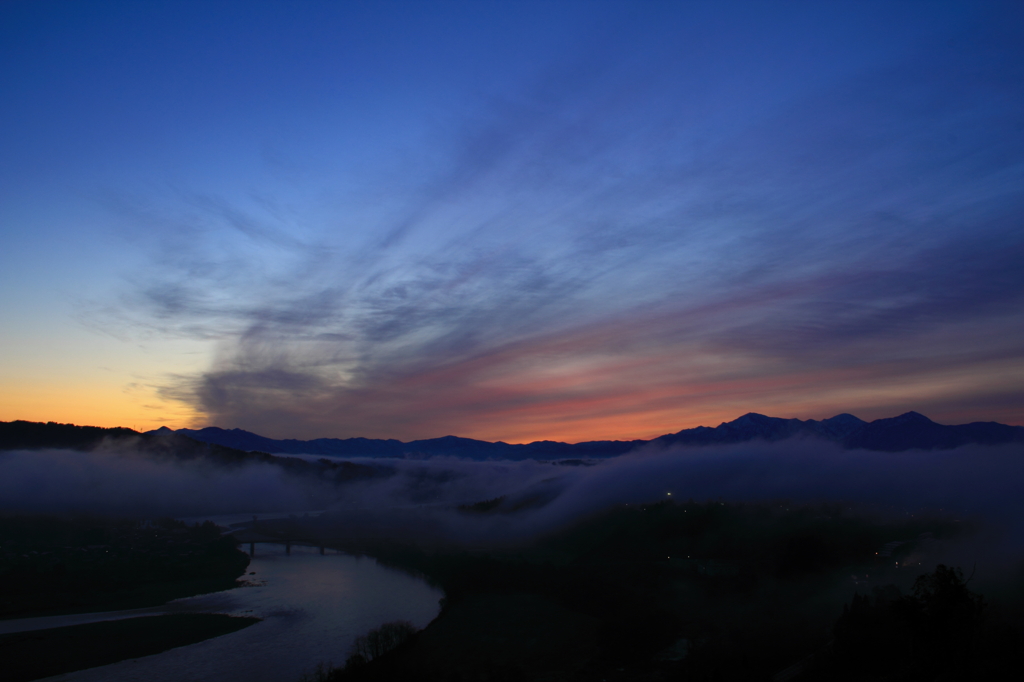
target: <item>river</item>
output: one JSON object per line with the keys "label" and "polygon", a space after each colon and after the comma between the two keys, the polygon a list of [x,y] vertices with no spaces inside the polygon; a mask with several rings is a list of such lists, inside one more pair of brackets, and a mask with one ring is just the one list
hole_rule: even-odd
{"label": "river", "polygon": [[387,621],[408,620],[421,629],[437,615],[442,593],[414,576],[379,565],[373,558],[357,557],[329,550],[322,555],[318,548],[293,545],[289,555],[282,544],[258,543],[245,577],[247,586],[222,592],[176,600],[160,607],[102,614],[86,614],[0,622],[0,630],[11,632],[126,617],[167,613],[198,612],[256,616],[264,620],[243,630],[151,656],[47,678],[71,682],[175,682],[182,680],[229,682],[295,682],[320,661],[343,665],[354,638]]}

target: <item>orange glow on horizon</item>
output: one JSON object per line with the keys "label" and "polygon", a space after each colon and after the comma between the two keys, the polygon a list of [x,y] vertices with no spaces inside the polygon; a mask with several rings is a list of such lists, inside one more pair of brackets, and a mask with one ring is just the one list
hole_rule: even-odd
{"label": "orange glow on horizon", "polygon": [[111,381],[111,384],[70,385],[58,386],[36,383],[18,386],[7,386],[0,394],[0,421],[20,420],[38,422],[55,422],[107,428],[122,427],[142,432],[166,426],[173,428],[194,424],[202,419],[194,410],[183,404],[161,400],[146,389],[126,388]]}
{"label": "orange glow on horizon", "polygon": [[245,429],[270,438],[395,438],[406,441],[452,435],[483,440],[522,443],[544,440],[568,442],[647,439],[701,425],[714,427],[751,411],[782,418],[821,419],[846,411],[868,421],[915,410],[945,424],[987,420],[1019,425],[1024,420],[1010,408],[998,408],[989,396],[1013,392],[1024,380],[1024,366],[997,361],[952,366],[944,370],[926,366],[917,371],[896,363],[839,369],[787,366],[759,358],[715,354],[700,348],[671,348],[629,357],[601,352],[601,345],[563,338],[544,343],[511,346],[489,355],[400,377],[394,382],[287,404],[274,399],[264,406],[255,401],[246,421],[206,414],[190,405],[164,398],[152,387],[124,383],[124,375],[80,377],[77,381],[7,382],[0,394],[0,420],[52,421],[107,427],[121,426],[144,431],[166,426],[172,428],[214,426]]}

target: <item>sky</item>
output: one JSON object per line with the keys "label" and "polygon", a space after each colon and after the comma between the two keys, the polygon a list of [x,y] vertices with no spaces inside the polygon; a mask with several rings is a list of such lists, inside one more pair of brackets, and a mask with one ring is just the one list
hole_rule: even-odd
{"label": "sky", "polygon": [[277,437],[431,438],[449,434],[510,442],[648,438],[753,412],[808,419],[849,412],[868,420],[915,410],[945,424],[985,420],[1024,425],[1024,7],[1020,3],[510,2],[12,2],[0,9],[0,418],[138,428],[221,426]]}

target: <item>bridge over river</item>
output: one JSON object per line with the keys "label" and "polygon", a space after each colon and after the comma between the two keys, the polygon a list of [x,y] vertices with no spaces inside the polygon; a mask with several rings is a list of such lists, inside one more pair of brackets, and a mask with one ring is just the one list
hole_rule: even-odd
{"label": "bridge over river", "polygon": [[223,534],[231,535],[240,543],[244,544],[248,543],[250,557],[255,556],[255,543],[271,543],[284,545],[287,555],[291,555],[291,546],[296,545],[319,548],[320,555],[324,555],[326,547],[323,543],[283,532],[277,528],[272,531],[262,527],[254,520],[243,525],[239,528],[235,528]]}

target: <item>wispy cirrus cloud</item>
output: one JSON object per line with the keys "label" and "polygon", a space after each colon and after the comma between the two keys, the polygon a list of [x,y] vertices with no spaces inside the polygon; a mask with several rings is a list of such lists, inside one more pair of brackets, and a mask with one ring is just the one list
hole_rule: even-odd
{"label": "wispy cirrus cloud", "polygon": [[581,54],[523,86],[446,119],[420,147],[345,186],[346,204],[321,200],[316,211],[265,198],[237,202],[207,194],[180,194],[160,207],[119,209],[155,229],[156,256],[125,296],[132,320],[169,333],[216,340],[217,352],[208,370],[168,381],[163,394],[193,404],[211,424],[248,428],[268,435],[429,437],[451,433],[496,439],[643,437],[757,410],[807,417],[854,409],[869,417],[912,408],[960,421],[986,416],[1019,423],[1021,354],[1024,240],[1019,229],[1024,187],[1024,54],[1011,38],[990,27],[950,31],[954,51],[940,34],[905,49],[853,48],[810,67],[778,46],[801,26],[780,22],[750,34],[717,27],[722,44],[774,45],[763,64],[752,58],[736,64],[721,46],[679,47],[660,32],[649,45],[624,32],[607,50]]}

